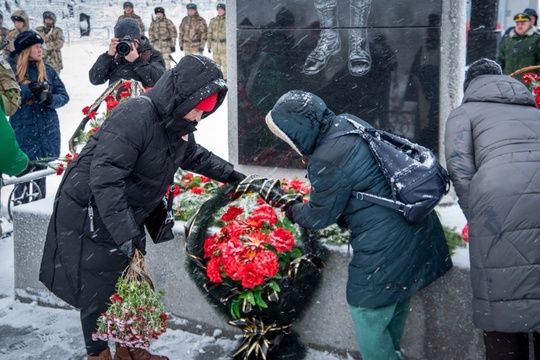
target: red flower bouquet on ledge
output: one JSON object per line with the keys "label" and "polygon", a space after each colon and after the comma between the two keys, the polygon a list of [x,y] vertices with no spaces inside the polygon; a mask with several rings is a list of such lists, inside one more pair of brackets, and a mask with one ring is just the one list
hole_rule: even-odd
{"label": "red flower bouquet on ledge", "polygon": [[240,318],[240,306],[245,303],[244,307],[255,306],[262,308],[269,307],[263,297],[269,294],[275,295],[281,291],[277,281],[287,275],[287,266],[291,261],[302,256],[301,252],[295,245],[295,235],[296,231],[288,219],[278,220],[278,216],[272,207],[268,205],[260,205],[247,217],[242,208],[234,206],[229,207],[221,219],[225,224],[220,231],[206,238],[204,245],[204,258],[209,260],[206,267],[207,276],[212,282],[220,284],[225,281],[237,286],[241,294],[231,304],[231,315],[236,319]]}

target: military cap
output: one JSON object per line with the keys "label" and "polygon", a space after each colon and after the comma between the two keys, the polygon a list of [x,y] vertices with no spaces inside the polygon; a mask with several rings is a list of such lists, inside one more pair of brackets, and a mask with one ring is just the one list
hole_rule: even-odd
{"label": "military cap", "polygon": [[221,9],[226,10],[226,5],[223,3],[218,3],[216,8],[218,11],[221,7]]}
{"label": "military cap", "polygon": [[43,16],[43,19],[50,19],[54,21],[56,21],[56,16],[53,12],[49,11],[45,11],[42,16]]}
{"label": "military cap", "polygon": [[165,11],[163,7],[157,7],[154,9],[154,13],[156,13],[154,14],[161,13],[165,15]]}
{"label": "military cap", "polygon": [[126,9],[124,8],[128,7],[134,8],[134,6],[132,2],[128,1],[123,3],[123,8]]}
{"label": "military cap", "polygon": [[193,9],[191,10],[197,10],[197,5],[193,3],[188,3],[186,6],[187,10]]}
{"label": "military cap", "polygon": [[524,13],[518,13],[518,14],[514,16],[514,22],[530,22],[531,20],[530,16]]}

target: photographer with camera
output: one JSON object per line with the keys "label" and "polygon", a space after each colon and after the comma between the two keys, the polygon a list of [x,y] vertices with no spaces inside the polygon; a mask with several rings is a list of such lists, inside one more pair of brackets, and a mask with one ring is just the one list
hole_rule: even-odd
{"label": "photographer with camera", "polygon": [[106,52],[99,56],[95,63],[89,71],[89,80],[94,85],[100,85],[107,81],[112,84],[121,79],[140,81],[144,87],[153,87],[165,71],[165,63],[162,54],[153,48],[147,38],[141,35],[139,26],[136,20],[129,18],[124,18],[117,22],[114,29],[114,38],[112,39]]}
{"label": "photographer with camera", "polygon": [[[54,69],[43,61],[43,52],[42,45],[45,41],[37,32],[29,30],[19,33],[14,42],[14,49],[8,59],[20,87],[21,105],[14,114],[10,116],[10,122],[15,132],[16,139],[21,149],[31,161],[50,158],[58,158],[60,154],[60,144],[61,140],[58,114],[55,110],[65,105],[70,99],[63,83]],[[45,178],[36,180],[43,198],[46,194]]]}

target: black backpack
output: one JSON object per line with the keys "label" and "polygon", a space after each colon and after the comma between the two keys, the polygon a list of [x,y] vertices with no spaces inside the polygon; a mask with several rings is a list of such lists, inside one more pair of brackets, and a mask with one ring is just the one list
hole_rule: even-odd
{"label": "black backpack", "polygon": [[322,139],[320,145],[338,137],[351,134],[360,135],[368,144],[392,191],[392,200],[363,192],[353,191],[351,195],[357,199],[367,201],[397,210],[402,212],[408,222],[412,224],[418,224],[433,210],[450,188],[450,180],[446,171],[441,165],[431,150],[394,134],[372,128],[367,128],[350,119],[346,119],[357,128],[350,131],[342,131],[334,133]]}

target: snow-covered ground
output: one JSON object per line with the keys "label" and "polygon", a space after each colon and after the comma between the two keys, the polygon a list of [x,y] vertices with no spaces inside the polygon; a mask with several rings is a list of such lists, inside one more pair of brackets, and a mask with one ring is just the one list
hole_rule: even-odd
{"label": "snow-covered ground", "polygon": [[[8,237],[0,240],[0,359],[6,360],[25,359],[29,360],[46,359],[85,359],[85,354],[78,312],[74,310],[64,310],[41,307],[36,304],[24,304],[14,300],[14,278],[13,237]],[[70,102],[58,111],[60,119],[62,135],[62,154],[68,153],[67,142],[82,119],[82,109],[90,104],[105,90],[106,86],[94,86],[89,83],[88,71],[99,54],[106,51],[108,39],[95,39],[83,38],[73,40],[64,47],[63,54],[65,67],[61,75],[70,96]],[[177,330],[169,329],[161,338],[152,344],[151,349],[157,353],[167,355],[172,359],[222,359],[235,347],[235,341],[221,337],[219,329],[210,334],[197,335]],[[198,142],[223,158],[228,158],[227,122],[227,107],[225,103],[214,115],[199,124],[196,136]],[[444,224],[460,230],[466,221],[456,204],[438,208]],[[311,350],[308,356],[309,360],[336,360],[345,358],[329,353]],[[468,267],[467,249],[458,249],[454,257],[455,265]],[[1,201],[0,216],[6,216],[7,199],[12,187],[8,186],[1,189]],[[53,175],[48,177],[48,195],[53,197],[61,178]],[[177,59],[181,56],[177,53],[173,56]]]}

